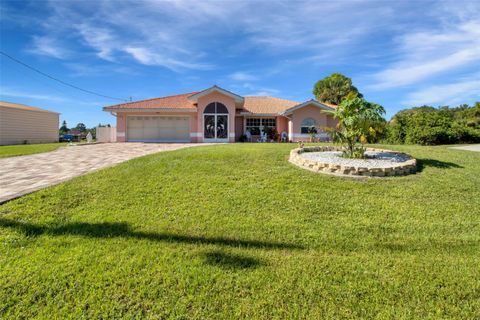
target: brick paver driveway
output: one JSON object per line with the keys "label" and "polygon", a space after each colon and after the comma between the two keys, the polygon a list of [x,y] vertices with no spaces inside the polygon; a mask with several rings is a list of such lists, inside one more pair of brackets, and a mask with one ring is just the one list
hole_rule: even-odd
{"label": "brick paver driveway", "polygon": [[133,143],[109,143],[78,146],[68,146],[51,152],[0,159],[0,203],[67,180],[80,175],[123,162],[127,160],[149,154],[195,146],[203,145],[205,144],[177,144]]}

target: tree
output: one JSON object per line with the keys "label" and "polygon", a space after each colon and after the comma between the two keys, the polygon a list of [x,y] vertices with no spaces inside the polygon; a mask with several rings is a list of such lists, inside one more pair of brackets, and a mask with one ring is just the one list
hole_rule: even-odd
{"label": "tree", "polygon": [[81,123],[78,123],[76,127],[76,129],[80,131],[81,132],[86,132],[87,129],[85,124]]}
{"label": "tree", "polygon": [[321,80],[317,81],[314,86],[313,93],[315,97],[318,101],[323,102],[339,105],[345,98],[350,99],[359,98],[363,98],[363,96],[353,84],[351,78],[350,78],[338,73],[334,73],[329,76]]}
{"label": "tree", "polygon": [[67,124],[65,120],[62,123],[62,125],[59,130],[60,135],[61,134],[65,134],[69,132],[70,130],[67,126]]}
{"label": "tree", "polygon": [[402,143],[429,145],[463,143],[475,143],[480,142],[480,105],[471,106],[464,104],[454,108],[446,106],[436,108],[428,106],[417,107],[400,111],[393,116],[387,127],[387,141],[391,143],[404,144]]}
{"label": "tree", "polygon": [[337,128],[329,131],[333,141],[342,144],[344,147],[343,156],[350,158],[364,158],[364,154],[366,149],[363,145],[368,142],[369,138],[375,138],[378,134],[382,132],[386,122],[383,116],[385,109],[380,105],[366,101],[362,98],[344,99],[336,109],[330,112],[338,121]]}

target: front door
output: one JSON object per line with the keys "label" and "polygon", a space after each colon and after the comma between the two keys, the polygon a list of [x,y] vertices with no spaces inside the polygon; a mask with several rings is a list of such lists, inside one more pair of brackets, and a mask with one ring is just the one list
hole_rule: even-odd
{"label": "front door", "polygon": [[228,142],[228,114],[204,114],[204,138],[205,142]]}

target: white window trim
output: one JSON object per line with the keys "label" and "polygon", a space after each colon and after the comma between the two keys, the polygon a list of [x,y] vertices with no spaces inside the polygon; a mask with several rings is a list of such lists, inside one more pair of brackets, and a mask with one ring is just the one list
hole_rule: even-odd
{"label": "white window trim", "polygon": [[248,126],[247,123],[247,119],[260,119],[260,124],[258,127],[261,133],[265,127],[262,122],[263,119],[270,119],[275,121],[275,125],[274,127],[276,130],[278,126],[277,123],[277,119],[278,118],[269,116],[270,117],[260,116],[247,116],[249,117],[244,117],[244,133],[246,133],[247,129],[247,127],[256,127],[258,126]]}
{"label": "white window trim", "polygon": [[[292,136],[292,138],[310,138],[310,134],[293,133]],[[328,137],[328,134],[324,132],[320,132],[315,135],[317,137],[325,138]]]}

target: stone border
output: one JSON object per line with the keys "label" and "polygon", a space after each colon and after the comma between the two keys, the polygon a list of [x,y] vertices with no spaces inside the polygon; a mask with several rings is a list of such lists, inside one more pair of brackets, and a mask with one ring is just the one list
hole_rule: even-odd
{"label": "stone border", "polygon": [[[349,166],[337,165],[339,164],[325,163],[320,161],[302,158],[301,153],[307,152],[343,151],[343,147],[327,146],[318,146],[314,147],[302,147],[291,150],[289,160],[293,164],[302,168],[316,172],[345,176],[356,177],[374,177],[397,176],[407,175],[416,172],[416,159],[412,158],[409,160],[388,167],[380,168],[373,168]],[[400,152],[382,149],[367,148],[367,151],[388,152],[398,154],[405,154]]]}

